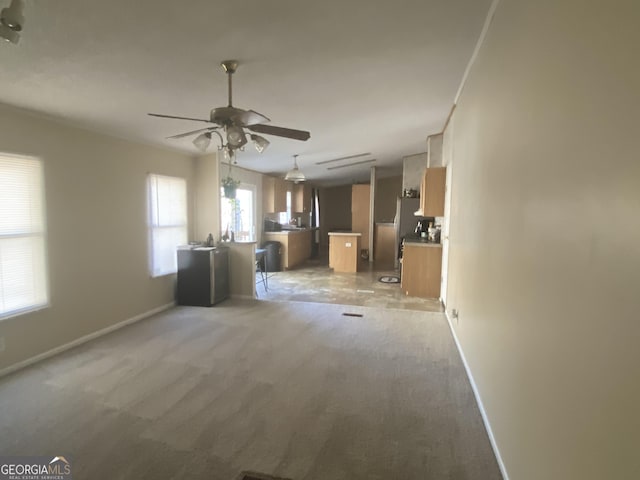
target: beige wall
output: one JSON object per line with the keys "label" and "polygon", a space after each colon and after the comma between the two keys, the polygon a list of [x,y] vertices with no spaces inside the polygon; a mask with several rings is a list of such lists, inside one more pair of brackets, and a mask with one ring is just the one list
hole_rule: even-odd
{"label": "beige wall", "polygon": [[453,160],[451,239],[448,311],[459,309],[459,322],[452,321],[476,383],[511,480],[624,479],[640,478],[638,450],[640,443],[640,323],[639,319],[640,253],[640,169],[638,135],[640,120],[639,3],[635,1],[589,2],[574,0],[539,2],[504,0],[499,5],[492,25],[462,94],[445,139],[445,151]]}
{"label": "beige wall", "polygon": [[397,197],[402,196],[402,176],[397,176],[393,177],[379,178],[376,180],[374,207],[374,222],[393,222],[395,216],[397,203]]}
{"label": "beige wall", "polygon": [[[0,354],[0,369],[171,302],[174,298],[175,275],[151,279],[148,265],[146,176],[150,172],[187,178],[190,199],[193,199],[194,161],[187,156],[104,136],[29,115],[12,108],[0,107],[0,150],[4,153],[29,155],[43,159],[45,176],[50,302],[49,308],[0,321],[0,335],[5,338],[6,350]],[[193,220],[193,207],[189,217]]]}
{"label": "beige wall", "polygon": [[195,194],[196,198],[195,205],[195,240],[201,241],[205,241],[210,232],[216,242],[221,238],[220,227],[220,213],[219,160],[216,152],[208,155],[200,157],[195,160],[195,174],[196,190]]}
{"label": "beige wall", "polygon": [[352,185],[345,185],[336,187],[320,188],[319,193],[320,225],[320,244],[322,248],[328,248],[328,232],[336,229],[351,230],[351,207]]}
{"label": "beige wall", "polygon": [[256,261],[255,256],[256,244],[253,242],[241,243],[243,242],[229,242],[225,244],[229,249],[230,273],[230,292],[232,297],[243,298],[255,298],[256,294]]}

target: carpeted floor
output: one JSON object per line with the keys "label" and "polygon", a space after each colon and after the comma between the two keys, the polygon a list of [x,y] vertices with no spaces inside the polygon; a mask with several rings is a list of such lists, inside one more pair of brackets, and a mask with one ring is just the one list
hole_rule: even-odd
{"label": "carpeted floor", "polygon": [[[237,478],[241,471],[254,471],[295,480],[380,479],[423,479],[488,480],[501,478],[466,375],[442,314],[323,304],[252,301],[227,301],[214,308],[180,307],[140,322],[0,380],[0,452],[4,455],[65,455],[72,462],[75,479],[189,479],[228,480]],[[363,317],[342,315],[357,312]]]}

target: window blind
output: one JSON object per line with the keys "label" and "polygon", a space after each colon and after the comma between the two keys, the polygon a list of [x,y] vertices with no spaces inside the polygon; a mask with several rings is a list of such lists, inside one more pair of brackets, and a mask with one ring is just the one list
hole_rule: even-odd
{"label": "window blind", "polygon": [[48,303],[48,292],[46,264],[45,226],[42,161],[33,158],[9,156],[0,154],[0,317],[40,307]]}
{"label": "window blind", "polygon": [[151,174],[148,178],[149,208],[150,267],[152,277],[175,273],[177,269],[176,254],[176,246],[187,244],[187,194],[186,181],[182,178]]}

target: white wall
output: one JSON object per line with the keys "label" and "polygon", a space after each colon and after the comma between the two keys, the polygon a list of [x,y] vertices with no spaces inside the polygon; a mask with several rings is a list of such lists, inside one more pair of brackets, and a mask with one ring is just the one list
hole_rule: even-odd
{"label": "white wall", "polygon": [[[146,177],[149,172],[186,178],[191,200],[194,186],[194,161],[187,156],[108,137],[33,116],[9,107],[0,107],[0,151],[37,157],[43,160],[46,192],[46,212],[48,228],[48,258],[51,307],[0,321],[0,336],[5,338],[6,350],[0,354],[0,369],[42,353],[96,331],[174,301],[175,274],[153,279],[149,277],[148,256]],[[190,200],[189,220],[193,220],[193,206]]]}
{"label": "white wall", "polygon": [[448,311],[458,308],[461,317],[454,327],[478,388],[505,465],[511,480],[640,479],[638,448],[640,444],[640,317],[640,170],[638,134],[640,126],[640,3],[635,1],[587,2],[575,0],[540,2],[502,0],[463,92],[445,139],[445,152],[453,158]]}
{"label": "white wall", "polygon": [[403,158],[403,170],[402,193],[406,189],[413,189],[419,192],[424,171],[427,166],[428,157],[427,152],[409,156]]}

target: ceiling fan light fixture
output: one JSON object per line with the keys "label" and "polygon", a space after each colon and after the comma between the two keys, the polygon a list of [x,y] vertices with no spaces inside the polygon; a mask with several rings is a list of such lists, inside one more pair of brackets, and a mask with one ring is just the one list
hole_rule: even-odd
{"label": "ceiling fan light fixture", "polygon": [[0,23],[0,38],[8,42],[15,44],[19,43],[20,35],[18,32],[13,30],[2,23]]}
{"label": "ceiling fan light fixture", "polygon": [[23,14],[24,6],[23,0],[12,0],[10,6],[1,10],[0,15],[0,37],[6,41],[14,44],[18,43],[25,19]]}
{"label": "ceiling fan light fixture", "polygon": [[25,19],[23,14],[24,8],[24,4],[23,0],[12,0],[9,7],[3,9],[0,13],[0,23],[15,32],[20,32],[23,27]]}
{"label": "ceiling fan light fixture", "polygon": [[233,148],[239,148],[243,146],[247,143],[247,139],[245,134],[242,128],[238,126],[227,127],[226,133],[227,139],[227,143]]}
{"label": "ceiling fan light fixture", "polygon": [[194,146],[199,150],[204,153],[207,149],[209,146],[211,142],[211,133],[209,132],[199,134],[193,141]]}
{"label": "ceiling fan light fixture", "polygon": [[265,138],[261,136],[255,134],[251,134],[250,137],[253,142],[255,147],[258,152],[258,153],[262,153],[270,144],[270,142]]}
{"label": "ceiling fan light fixture", "polygon": [[287,181],[291,181],[296,184],[298,183],[305,182],[306,178],[304,174],[300,171],[297,163],[297,159],[298,155],[294,155],[294,168],[287,172],[285,179]]}

